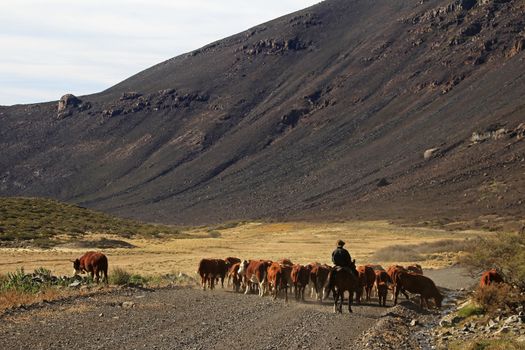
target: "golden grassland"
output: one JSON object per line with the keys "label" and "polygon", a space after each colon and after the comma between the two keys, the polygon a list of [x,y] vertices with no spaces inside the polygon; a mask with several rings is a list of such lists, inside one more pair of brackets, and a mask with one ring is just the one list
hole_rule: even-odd
{"label": "golden grassland", "polygon": [[[159,238],[133,236],[129,238],[107,234],[95,234],[82,237],[82,244],[90,240],[96,243],[102,239],[125,241],[135,248],[106,248],[102,251],[108,256],[110,269],[120,267],[130,272],[145,275],[154,275],[178,272],[194,275],[200,259],[206,257],[224,258],[230,256],[246,259],[262,258],[275,260],[285,257],[297,263],[305,263],[316,261],[329,264],[331,253],[338,239],[343,239],[357,264],[378,263],[386,266],[392,263],[406,264],[415,262],[419,263],[425,268],[440,268],[452,264],[461,252],[438,251],[425,254],[418,260],[399,261],[399,255],[395,255],[397,260],[389,259],[382,254],[382,262],[373,256],[378,250],[392,248],[396,250],[404,246],[432,244],[439,246],[440,242],[453,240],[459,243],[474,237],[492,235],[492,233],[477,231],[451,231],[429,228],[398,226],[384,221],[362,222],[347,222],[325,223],[297,222],[275,223],[252,222],[208,227],[185,229],[180,236]],[[56,275],[72,275],[72,264],[70,260],[79,256],[89,249],[69,244],[67,248],[58,246],[49,249],[7,248],[0,248],[0,275],[23,267],[27,273],[39,267],[44,267],[50,270]]]}

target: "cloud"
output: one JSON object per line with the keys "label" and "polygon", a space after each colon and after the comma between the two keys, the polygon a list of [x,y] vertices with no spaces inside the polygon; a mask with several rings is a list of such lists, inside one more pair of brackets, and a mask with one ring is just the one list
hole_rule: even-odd
{"label": "cloud", "polygon": [[17,0],[0,4],[0,46],[2,50],[0,57],[0,105],[57,99],[64,93],[86,94],[101,91],[144,69],[170,58],[203,46],[209,43],[239,32],[261,23],[314,4],[319,1],[303,0],[270,0],[255,2],[243,0],[197,0],[191,1],[169,0],[90,0],[65,1]]}

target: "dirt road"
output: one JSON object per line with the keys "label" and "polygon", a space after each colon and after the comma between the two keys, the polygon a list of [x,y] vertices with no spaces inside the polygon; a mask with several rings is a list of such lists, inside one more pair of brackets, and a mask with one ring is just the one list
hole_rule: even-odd
{"label": "dirt road", "polygon": [[0,326],[0,349],[67,349],[71,348],[86,349],[333,349],[346,348],[367,329],[371,327],[386,310],[376,306],[355,306],[353,314],[334,314],[332,304],[327,302],[321,305],[313,301],[302,303],[292,300],[287,304],[282,300],[272,301],[269,297],[261,298],[255,295],[243,295],[221,290],[203,292],[197,289],[182,288],[151,291],[135,290],[124,290],[111,294],[60,302],[35,309],[4,316]]}
{"label": "dirt road", "polygon": [[[345,306],[343,315],[334,314],[332,303],[327,301],[321,304],[309,299],[304,302],[297,302],[292,298],[287,304],[281,299],[274,301],[268,297],[262,298],[255,295],[236,294],[228,290],[203,291],[199,289],[178,287],[158,290],[124,289],[107,294],[43,304],[28,310],[17,310],[0,317],[0,349],[156,349],[342,349],[351,346],[355,349],[364,347],[360,337],[368,330],[376,334],[372,329],[383,316],[394,313],[394,309],[377,307],[375,300],[372,305],[353,305],[354,314],[349,314]],[[473,282],[460,267],[427,272],[438,284],[451,289],[468,287]],[[390,331],[401,341],[407,341],[405,348],[421,348],[411,340],[408,328],[397,325]],[[384,348],[384,344],[377,343],[377,348]]]}

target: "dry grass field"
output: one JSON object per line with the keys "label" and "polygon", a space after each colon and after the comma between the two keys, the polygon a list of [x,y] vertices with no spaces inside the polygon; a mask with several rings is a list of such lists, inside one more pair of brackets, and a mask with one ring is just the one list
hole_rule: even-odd
{"label": "dry grass field", "polygon": [[[116,239],[132,244],[135,248],[108,248],[100,249],[109,257],[110,269],[120,267],[130,272],[145,275],[155,275],[167,273],[184,272],[191,275],[195,274],[199,260],[204,257],[221,257],[234,256],[247,259],[254,258],[278,259],[285,257],[290,258],[293,262],[306,263],[315,261],[328,264],[337,239],[345,240],[346,246],[358,264],[373,263],[388,265],[394,262],[402,264],[417,262],[425,268],[438,268],[450,265],[468,244],[468,239],[493,234],[479,231],[449,231],[429,228],[397,226],[383,221],[366,222],[312,223],[300,222],[278,223],[261,223],[255,222],[186,229],[180,238],[125,238],[101,234],[86,236],[81,244],[88,240],[96,241]],[[22,267],[28,272],[43,266],[58,275],[72,275],[71,261],[89,249],[80,245],[70,244],[47,249],[0,248],[0,273],[4,274]]]}

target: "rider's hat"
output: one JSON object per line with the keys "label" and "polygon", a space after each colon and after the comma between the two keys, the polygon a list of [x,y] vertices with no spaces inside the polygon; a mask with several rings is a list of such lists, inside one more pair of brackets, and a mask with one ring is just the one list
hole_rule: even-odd
{"label": "rider's hat", "polygon": [[338,240],[337,242],[337,246],[341,246],[341,247],[345,245],[345,242],[341,240]]}

